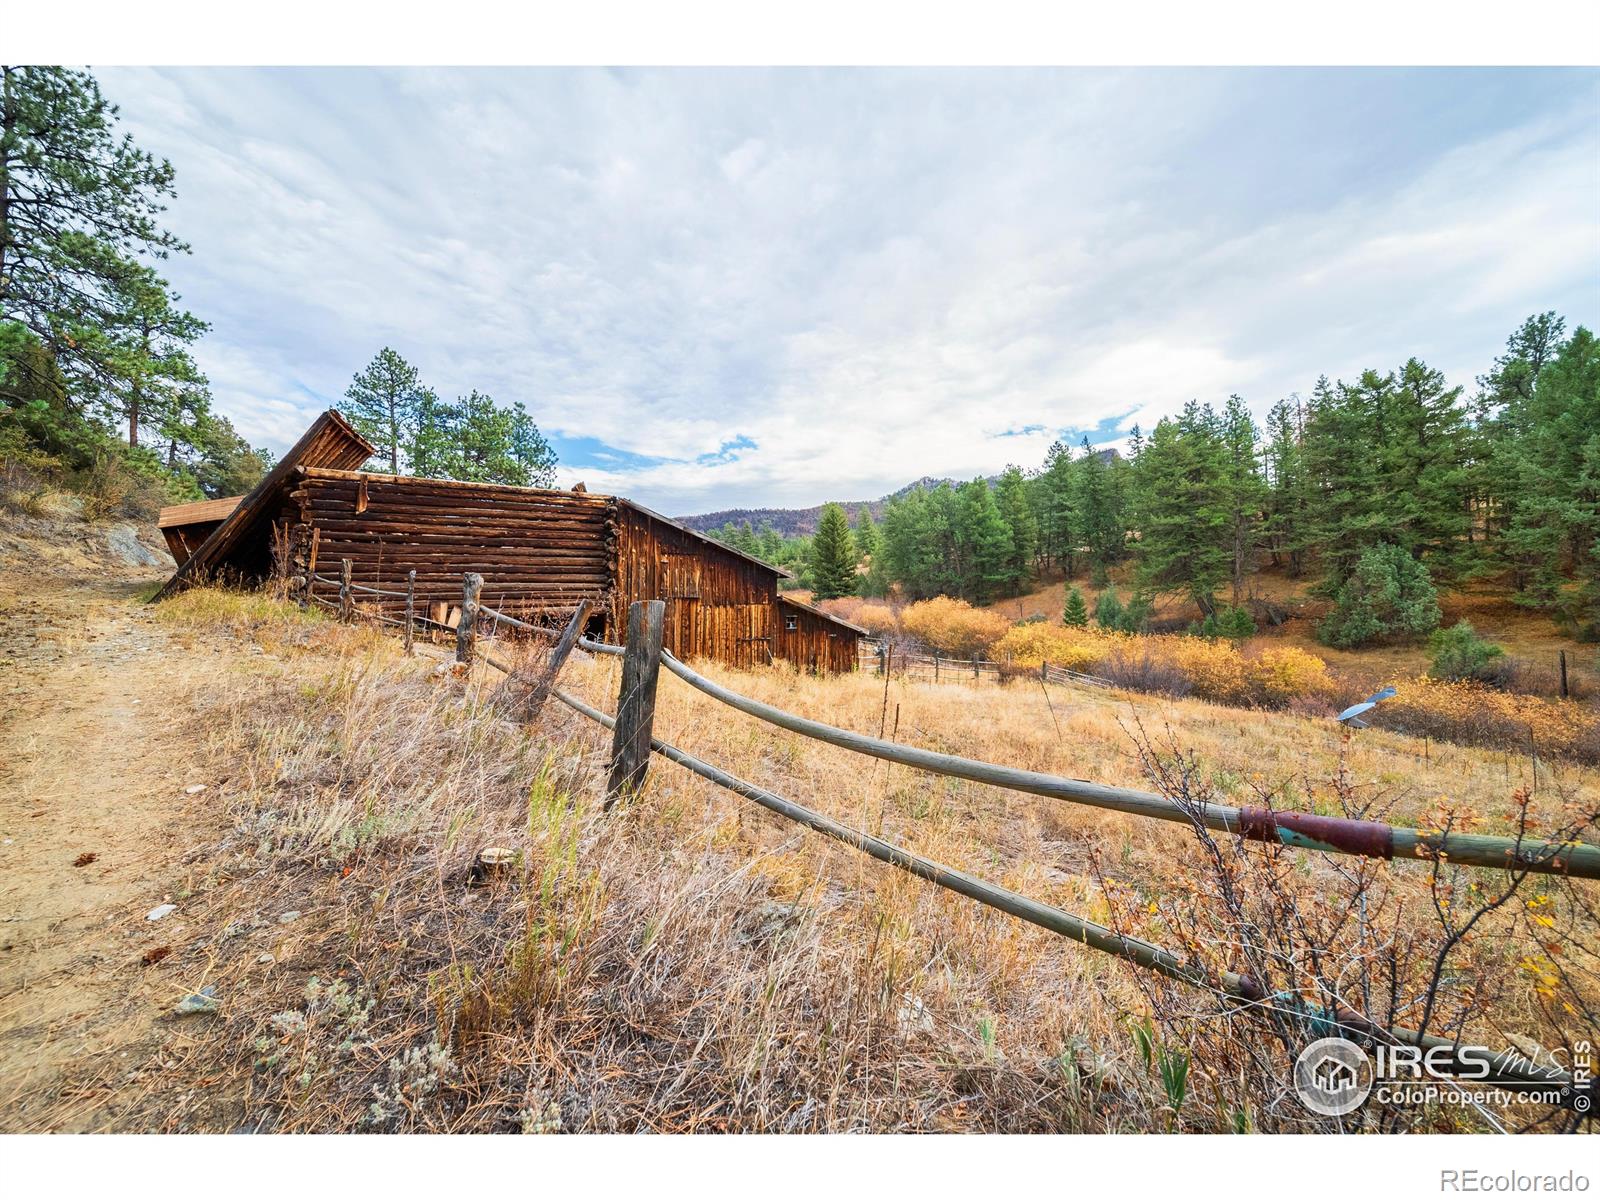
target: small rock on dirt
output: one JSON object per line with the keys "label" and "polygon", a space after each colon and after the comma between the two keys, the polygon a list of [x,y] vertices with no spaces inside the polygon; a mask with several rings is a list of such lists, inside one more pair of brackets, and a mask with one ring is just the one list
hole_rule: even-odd
{"label": "small rock on dirt", "polygon": [[278,919],[280,923],[286,924],[299,919],[302,914],[297,910],[290,910],[281,914]]}
{"label": "small rock on dirt", "polygon": [[85,852],[80,854],[75,858],[73,863],[74,867],[83,867],[91,864],[99,859],[98,853],[94,852]]}
{"label": "small rock on dirt", "polygon": [[263,953],[257,956],[256,962],[266,965],[273,965],[276,961],[275,956],[270,953]]}
{"label": "small rock on dirt", "polygon": [[211,1013],[217,1012],[218,1001],[215,995],[215,985],[206,985],[197,993],[187,996],[176,1005],[173,1010],[176,1015],[189,1015]]}
{"label": "small rock on dirt", "polygon": [[146,916],[146,921],[158,921],[169,915],[176,910],[176,905],[168,903],[158,906],[150,911]]}
{"label": "small rock on dirt", "polygon": [[934,1020],[921,998],[914,995],[908,995],[902,1001],[897,1012],[897,1022],[903,1032],[932,1033],[934,1029]]}
{"label": "small rock on dirt", "polygon": [[198,794],[207,790],[208,785],[202,784],[195,784],[184,788],[185,794],[192,795]]}

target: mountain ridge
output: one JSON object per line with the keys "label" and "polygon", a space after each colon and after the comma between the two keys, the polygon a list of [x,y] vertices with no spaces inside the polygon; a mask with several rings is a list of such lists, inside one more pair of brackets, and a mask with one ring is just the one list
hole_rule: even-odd
{"label": "mountain ridge", "polygon": [[[799,508],[761,507],[724,509],[698,514],[679,516],[674,519],[696,532],[710,533],[731,522],[737,525],[748,519],[754,531],[760,531],[764,523],[770,523],[774,530],[786,537],[814,534],[823,508],[829,501],[812,506]],[[942,484],[957,487],[968,480],[925,475],[886,495],[873,500],[838,502],[854,526],[859,509],[868,508],[874,521],[881,523],[884,508],[890,501],[898,499],[919,488],[932,489]],[[1118,457],[1117,450],[1108,448],[1097,451],[1103,460],[1110,461]],[[983,477],[992,488],[997,484],[1000,474]]]}
{"label": "mountain ridge", "polygon": [[[731,522],[736,525],[748,520],[758,533],[765,524],[770,524],[775,531],[786,537],[814,534],[823,508],[830,501],[803,508],[758,507],[754,508],[733,508],[676,517],[679,522],[697,532],[710,533]],[[949,478],[923,476],[884,496],[871,500],[837,502],[845,511],[854,526],[859,511],[866,507],[875,522],[881,522],[884,508],[890,501],[898,499],[919,488],[932,489],[944,484],[954,487],[966,481]],[[998,481],[999,475],[985,477],[991,488]]]}

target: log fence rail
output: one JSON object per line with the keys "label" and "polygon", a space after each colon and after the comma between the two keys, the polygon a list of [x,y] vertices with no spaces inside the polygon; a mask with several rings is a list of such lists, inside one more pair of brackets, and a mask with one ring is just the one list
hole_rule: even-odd
{"label": "log fence rail", "polygon": [[[532,713],[548,694],[613,734],[605,809],[641,793],[652,752],[785,818],[948,890],[1178,981],[1212,992],[1237,1004],[1271,1008],[1300,1019],[1311,1029],[1335,1029],[1360,1037],[1422,1047],[1453,1063],[1464,1043],[1407,1028],[1382,1026],[1340,1005],[1320,1005],[1296,995],[1270,994],[1248,975],[1208,971],[1158,946],[929,860],[737,777],[653,735],[653,721],[660,668],[720,703],[795,734],[908,767],[1012,790],[1319,852],[1382,858],[1400,857],[1472,867],[1600,879],[1600,846],[1445,833],[1301,813],[1210,804],[1197,811],[1163,795],[1042,774],[913,747],[814,721],[741,695],[703,676],[662,648],[662,601],[631,603],[626,646],[614,646],[581,635],[587,604],[575,608],[545,669],[527,689]],[[624,659],[615,718],[553,684],[556,676],[572,647]],[[456,632],[458,662],[477,659],[513,678],[517,669],[478,649],[474,632],[482,619],[550,638],[557,632],[512,618],[480,604],[481,576],[466,575]],[[1562,1106],[1587,1111],[1595,1085],[1502,1050],[1495,1058],[1510,1089],[1560,1091]],[[306,589],[306,597],[351,618],[350,591],[407,596],[349,584],[346,567],[338,606]],[[357,610],[352,614],[411,628],[409,609],[406,622]],[[1103,686],[1105,681],[1064,672],[1063,680]],[[959,659],[965,669],[1000,666]],[[892,672],[889,650],[879,661]],[[341,583],[313,573],[315,582]],[[1039,678],[1057,682],[1046,667]],[[937,659],[942,672],[951,660]]]}

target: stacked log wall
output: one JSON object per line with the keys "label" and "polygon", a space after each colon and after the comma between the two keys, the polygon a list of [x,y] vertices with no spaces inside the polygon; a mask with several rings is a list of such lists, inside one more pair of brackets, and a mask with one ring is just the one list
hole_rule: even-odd
{"label": "stacked log wall", "polygon": [[[312,568],[323,576],[337,575],[341,559],[351,559],[353,583],[403,591],[408,571],[417,570],[416,608],[424,614],[434,602],[461,603],[463,574],[474,571],[485,578],[482,602],[512,616],[537,618],[570,611],[581,599],[597,600],[611,589],[611,560],[616,538],[616,504],[608,496],[311,469],[303,472],[291,497],[296,502],[296,573]],[[367,597],[362,602],[394,612],[403,611],[404,600]]]}
{"label": "stacked log wall", "polygon": [[[855,669],[854,633],[818,613],[799,608],[799,629],[785,633],[776,571],[625,501],[601,495],[382,475],[320,468],[301,468],[274,515],[280,538],[292,550],[291,574],[337,577],[343,558],[352,561],[352,583],[402,591],[408,571],[417,571],[416,611],[460,605],[463,574],[472,571],[484,577],[482,603],[511,615],[538,620],[570,612],[579,601],[588,598],[605,617],[605,637],[621,638],[630,601],[665,600],[664,647],[681,658],[705,658],[740,667],[768,666],[782,657],[811,670],[836,671]],[[399,616],[404,600],[360,595],[362,606]],[[316,585],[331,599],[330,584]]]}

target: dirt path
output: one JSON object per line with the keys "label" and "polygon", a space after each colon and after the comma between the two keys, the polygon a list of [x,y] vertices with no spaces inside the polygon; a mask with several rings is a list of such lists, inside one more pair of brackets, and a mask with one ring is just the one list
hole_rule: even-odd
{"label": "dirt path", "polygon": [[[204,1030],[166,1015],[189,988],[171,963],[143,961],[185,941],[183,862],[189,848],[214,839],[222,822],[204,791],[185,790],[206,783],[183,736],[183,697],[198,667],[136,596],[146,580],[83,575],[40,579],[25,570],[0,572],[0,1131],[128,1129],[127,1119],[158,1094],[161,1075]],[[145,915],[164,903],[178,903],[177,911],[153,923]],[[148,1129],[169,1124],[146,1113],[138,1125]],[[160,1097],[166,1112],[182,1105],[182,1097]]]}

